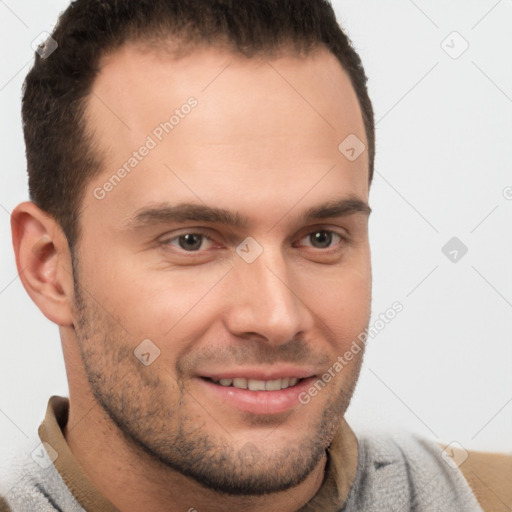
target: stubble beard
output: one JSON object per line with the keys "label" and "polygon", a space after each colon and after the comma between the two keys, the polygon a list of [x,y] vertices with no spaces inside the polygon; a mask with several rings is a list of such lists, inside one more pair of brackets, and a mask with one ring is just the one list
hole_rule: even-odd
{"label": "stubble beard", "polygon": [[[316,422],[307,421],[301,441],[293,440],[268,451],[272,437],[271,433],[263,446],[258,446],[249,441],[241,445],[229,433],[229,425],[224,425],[224,435],[215,435],[205,426],[213,420],[204,409],[202,418],[194,418],[187,406],[196,402],[179,380],[170,386],[164,376],[143,366],[133,354],[134,347],[127,342],[128,335],[120,325],[92,299],[87,299],[87,292],[82,294],[78,278],[76,261],[73,261],[76,321],[75,328],[78,346],[91,391],[95,399],[118,429],[127,446],[139,456],[149,467],[174,470],[194,480],[205,487],[222,494],[256,496],[283,491],[297,486],[307,478],[320,462],[338,429],[354,391],[361,364],[353,366],[353,378],[331,398]],[[308,415],[308,407],[304,405],[300,414]]]}

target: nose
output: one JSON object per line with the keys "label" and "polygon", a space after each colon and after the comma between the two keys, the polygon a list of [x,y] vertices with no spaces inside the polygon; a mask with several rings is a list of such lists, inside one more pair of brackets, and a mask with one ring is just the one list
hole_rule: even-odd
{"label": "nose", "polygon": [[262,254],[253,263],[247,263],[241,259],[235,264],[231,293],[232,298],[225,316],[226,327],[233,335],[241,338],[265,341],[276,345],[283,344],[310,330],[313,325],[313,315],[307,305],[307,297],[301,296],[303,292],[297,279],[293,278],[293,273],[279,248],[265,248]]}

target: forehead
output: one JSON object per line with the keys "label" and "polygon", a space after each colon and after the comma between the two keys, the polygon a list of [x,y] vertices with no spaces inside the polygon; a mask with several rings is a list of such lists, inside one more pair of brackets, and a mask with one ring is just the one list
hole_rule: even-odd
{"label": "forehead", "polygon": [[[328,195],[368,197],[368,162],[366,150],[353,162],[338,147],[348,137],[358,137],[361,146],[366,143],[363,120],[357,98],[349,78],[333,54],[321,48],[308,56],[290,54],[275,58],[247,58],[217,49],[199,49],[175,59],[167,52],[126,45],[104,59],[87,104],[87,122],[96,145],[102,153],[102,172],[90,184],[86,199],[100,218],[108,210],[125,216],[149,203],[168,201],[196,201],[214,203],[218,206],[246,210],[252,205],[267,209],[284,196],[295,202],[308,191],[310,201],[332,199]],[[92,193],[98,187],[108,191],[100,201]]]}

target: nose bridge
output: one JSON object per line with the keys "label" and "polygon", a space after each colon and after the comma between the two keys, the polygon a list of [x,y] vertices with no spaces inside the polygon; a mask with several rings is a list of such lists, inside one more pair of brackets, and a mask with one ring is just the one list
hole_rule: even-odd
{"label": "nose bridge", "polygon": [[236,299],[232,302],[229,318],[229,327],[235,335],[259,334],[271,342],[282,343],[290,340],[300,332],[308,328],[308,316],[307,309],[300,298],[296,294],[290,276],[290,270],[280,247],[265,247],[259,257],[250,264],[241,259],[236,265],[236,276],[238,291],[235,295]]}

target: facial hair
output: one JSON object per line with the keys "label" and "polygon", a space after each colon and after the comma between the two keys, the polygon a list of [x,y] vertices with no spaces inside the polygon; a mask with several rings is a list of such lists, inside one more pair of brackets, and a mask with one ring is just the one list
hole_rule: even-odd
{"label": "facial hair", "polygon": [[[229,425],[221,425],[223,433],[217,434],[207,426],[212,420],[205,407],[198,415],[193,409],[201,401],[187,389],[187,379],[183,377],[183,370],[198,360],[212,356],[205,352],[177,361],[175,376],[162,366],[156,369],[142,365],[133,352],[136,345],[122,325],[81,288],[78,276],[78,263],[75,256],[73,263],[75,303],[75,332],[84,367],[93,396],[120,432],[129,448],[139,454],[141,459],[150,464],[172,469],[192,479],[207,488],[223,494],[257,496],[291,489],[304,481],[320,462],[340,425],[353,393],[360,370],[362,359],[344,370],[352,373],[346,385],[332,392],[320,418],[308,417],[308,406],[303,406],[299,413],[304,415],[304,426],[300,442],[295,439],[272,446],[272,433],[265,443],[239,442],[229,431]],[[302,340],[279,348],[279,360],[309,362],[307,355],[310,350]],[[239,359],[247,360],[247,355],[237,349],[229,352],[229,363]],[[248,360],[260,362],[273,358],[267,354]],[[251,418],[261,426],[260,418]],[[217,349],[215,358],[223,357]],[[166,347],[172,347],[172,342],[168,340]],[[286,422],[287,414],[281,421]]]}

